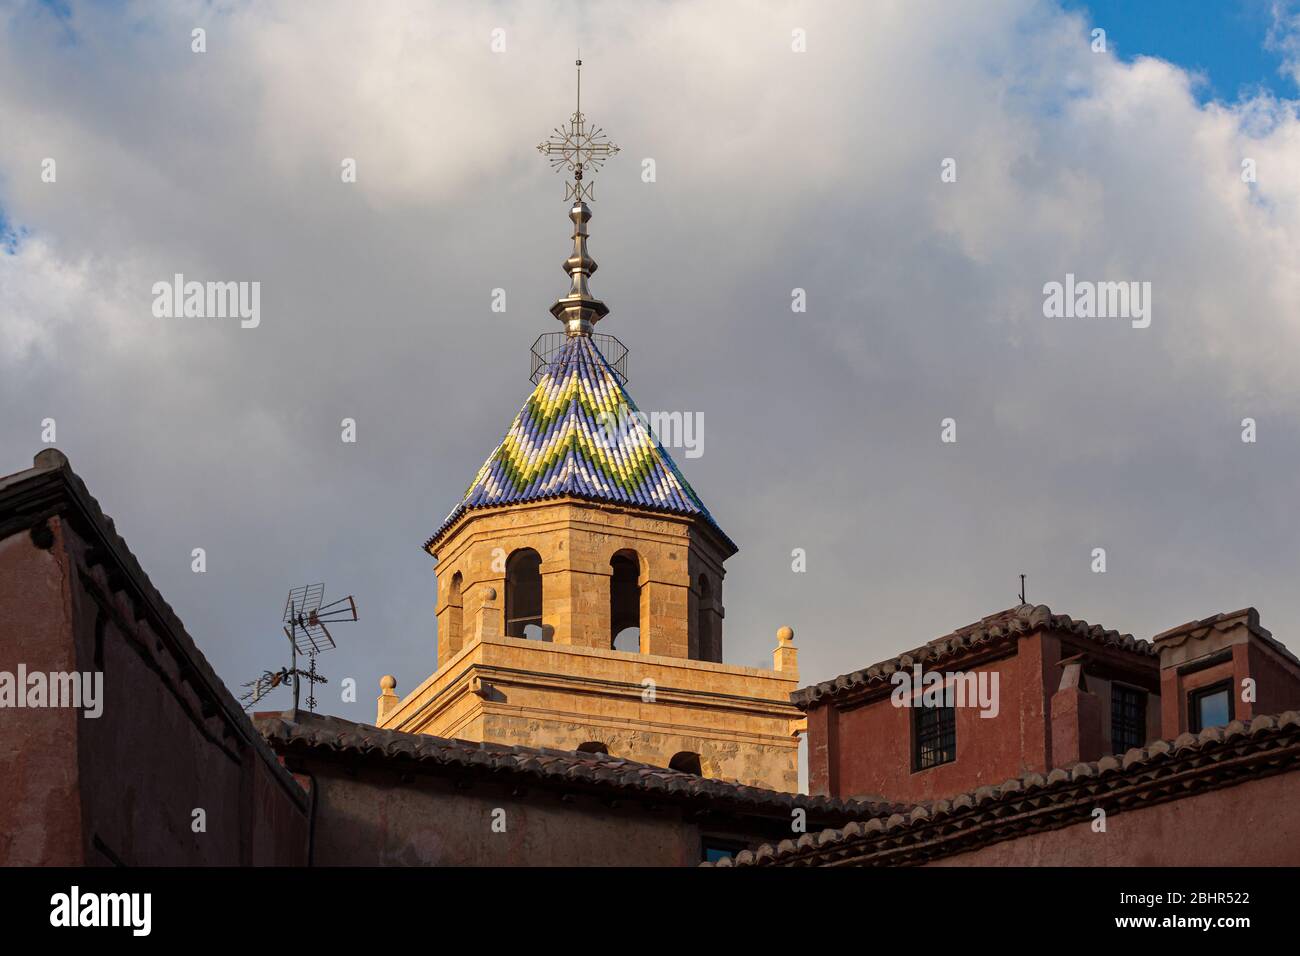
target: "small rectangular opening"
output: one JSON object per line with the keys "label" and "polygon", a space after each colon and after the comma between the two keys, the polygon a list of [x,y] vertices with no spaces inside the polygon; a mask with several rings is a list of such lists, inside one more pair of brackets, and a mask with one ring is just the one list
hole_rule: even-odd
{"label": "small rectangular opening", "polygon": [[1234,704],[1232,690],[1233,684],[1230,679],[1193,691],[1188,694],[1189,713],[1188,726],[1191,733],[1197,733],[1206,728],[1224,726],[1234,719]]}

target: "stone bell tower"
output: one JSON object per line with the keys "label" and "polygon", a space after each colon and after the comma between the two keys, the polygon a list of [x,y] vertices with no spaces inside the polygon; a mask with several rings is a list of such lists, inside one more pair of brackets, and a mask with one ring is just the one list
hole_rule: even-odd
{"label": "stone bell tower", "polygon": [[583,176],[618,151],[598,129],[589,129],[579,108],[567,126],[538,149],[574,176],[567,192],[574,250],[563,264],[571,287],[550,309],[564,331],[540,336],[532,351],[534,390],[459,502],[424,544],[437,562],[438,670],[403,700],[396,695],[393,678],[385,678],[377,722],[383,727],[472,740],[593,751],[786,791],[797,788],[797,737],[803,717],[788,701],[799,680],[792,633],[783,627],[771,670],[724,665],[722,639],[724,562],[737,550],[678,469],[626,391],[626,350],[616,338],[593,331],[610,309],[590,293],[589,280],[597,267],[587,248],[591,185]]}

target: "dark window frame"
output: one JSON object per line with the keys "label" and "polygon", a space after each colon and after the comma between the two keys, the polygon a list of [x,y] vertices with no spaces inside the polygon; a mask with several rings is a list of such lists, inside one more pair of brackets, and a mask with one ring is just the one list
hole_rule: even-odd
{"label": "dark window frame", "polygon": [[[1149,692],[1141,688],[1117,682],[1111,682],[1111,714],[1110,733],[1112,754],[1122,754],[1135,747],[1140,748],[1146,743],[1149,699]],[[1124,725],[1124,729],[1128,729],[1128,724],[1133,724],[1132,730],[1136,732],[1136,736],[1130,735],[1127,740],[1119,740],[1117,722]],[[1125,715],[1122,704],[1127,700],[1138,700],[1137,715]]]}
{"label": "dark window frame", "polygon": [[912,738],[912,772],[917,773],[950,763],[955,762],[957,754],[956,729],[956,709],[952,706],[926,707],[917,702],[913,704],[911,724]]}
{"label": "dark window frame", "polygon": [[1205,728],[1201,724],[1199,710],[1199,704],[1202,699],[1226,691],[1228,715],[1228,723],[1235,719],[1235,698],[1234,689],[1235,683],[1233,678],[1229,678],[1189,691],[1187,695],[1188,711],[1188,728],[1191,733],[1198,733]]}
{"label": "dark window frame", "polygon": [[720,648],[715,649],[713,630],[713,607],[714,601],[712,583],[706,574],[700,574],[698,578],[698,592],[696,626],[696,658],[703,661],[721,662]]}

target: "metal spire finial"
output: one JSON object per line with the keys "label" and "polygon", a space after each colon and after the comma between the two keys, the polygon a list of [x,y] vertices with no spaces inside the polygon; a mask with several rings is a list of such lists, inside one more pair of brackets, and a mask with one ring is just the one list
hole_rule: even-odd
{"label": "metal spire finial", "polygon": [[598,171],[608,159],[620,151],[618,146],[609,141],[603,130],[599,127],[587,128],[585,115],[581,112],[581,70],[582,62],[579,58],[575,63],[577,70],[577,91],[576,108],[569,121],[567,130],[560,127],[553,128],[552,136],[538,145],[537,150],[546,156],[555,170],[563,169],[573,174],[573,182],[566,184],[565,199],[580,202],[593,199],[592,184],[584,181],[584,170],[590,172]]}
{"label": "metal spire finial", "polygon": [[538,145],[538,151],[546,156],[554,169],[572,172],[574,180],[566,185],[565,199],[573,202],[569,215],[574,224],[573,251],[563,266],[572,281],[568,295],[556,301],[549,311],[563,323],[568,335],[589,335],[596,322],[608,314],[608,306],[591,296],[587,281],[598,267],[587,251],[587,226],[592,214],[585,201],[593,199],[592,183],[584,180],[584,172],[598,171],[608,159],[619,152],[619,147],[608,140],[600,127],[588,129],[581,108],[581,58],[576,60],[577,74],[576,108],[566,130],[557,127],[550,138]]}

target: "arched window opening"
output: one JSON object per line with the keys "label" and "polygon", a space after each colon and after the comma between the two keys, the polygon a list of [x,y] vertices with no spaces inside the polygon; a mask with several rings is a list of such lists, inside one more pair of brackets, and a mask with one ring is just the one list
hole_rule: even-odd
{"label": "arched window opening", "polygon": [[532,549],[522,549],[511,554],[506,562],[505,611],[505,632],[507,636],[531,639],[542,639],[542,582],[540,569],[541,561],[540,555]]}
{"label": "arched window opening", "polygon": [[447,647],[454,652],[459,650],[463,645],[463,637],[462,624],[463,620],[462,575],[459,571],[452,576],[448,589],[446,618],[447,626]]}
{"label": "arched window opening", "polygon": [[698,582],[697,639],[697,648],[698,660],[717,662],[721,662],[721,647],[716,632],[717,619],[714,610],[714,599],[712,585],[706,575],[700,575]]}
{"label": "arched window opening", "polygon": [[599,741],[589,741],[582,744],[576,748],[578,752],[587,753],[609,754],[607,744]]}
{"label": "arched window opening", "polygon": [[670,759],[669,769],[698,776],[703,776],[700,757],[698,753],[690,752],[678,752]]}
{"label": "arched window opening", "polygon": [[640,560],[634,551],[620,551],[614,555],[610,562],[612,571],[610,587],[611,646],[615,651],[640,652],[641,615]]}

